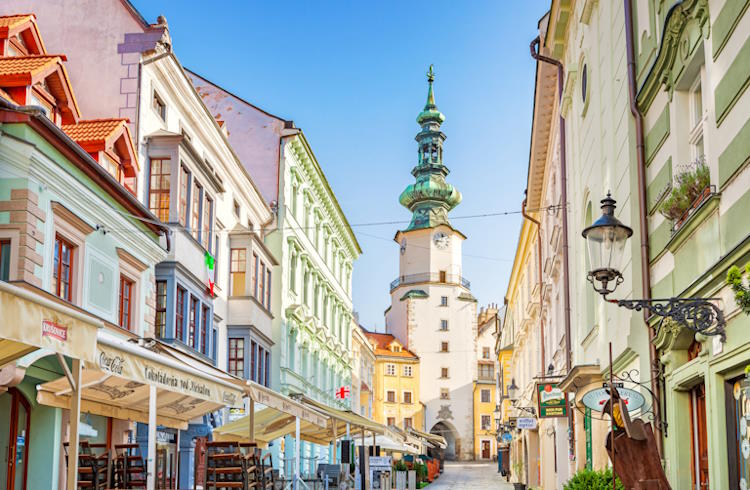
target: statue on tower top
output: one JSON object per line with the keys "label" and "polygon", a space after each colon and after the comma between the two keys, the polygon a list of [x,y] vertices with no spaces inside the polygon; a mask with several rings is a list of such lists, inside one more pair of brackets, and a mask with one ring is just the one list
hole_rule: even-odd
{"label": "statue on tower top", "polygon": [[433,86],[435,78],[434,66],[430,65],[427,75],[428,91],[426,104],[416,119],[421,129],[415,138],[418,143],[418,162],[411,172],[417,181],[410,185],[401,193],[399,202],[413,213],[412,220],[405,231],[430,228],[443,224],[450,226],[448,212],[461,202],[461,193],[444,180],[450,171],[443,163],[443,143],[446,137],[440,128],[446,117],[439,111],[435,102]]}

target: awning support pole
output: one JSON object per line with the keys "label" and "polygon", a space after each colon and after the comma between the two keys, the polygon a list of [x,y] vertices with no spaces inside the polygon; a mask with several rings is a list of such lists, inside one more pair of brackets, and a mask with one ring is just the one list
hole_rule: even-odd
{"label": "awning support pole", "polygon": [[78,359],[72,359],[72,371],[67,369],[67,365],[61,355],[58,359],[65,370],[72,388],[71,399],[69,427],[69,449],[67,475],[67,490],[77,490],[78,484],[79,430],[81,394],[80,390],[81,374],[81,361]]}
{"label": "awning support pole", "polygon": [[148,437],[147,448],[148,453],[147,458],[147,490],[155,490],[156,464],[156,430],[157,400],[157,390],[155,385],[149,385]]}
{"label": "awning support pole", "polygon": [[73,374],[69,368],[62,354],[60,353],[56,353],[57,360],[64,372],[66,376],[71,387],[71,390],[76,391],[78,384],[73,378]]}
{"label": "awning support pole", "polygon": [[300,466],[300,421],[299,417],[295,417],[295,469],[294,486],[294,490],[298,490],[299,486],[298,483],[301,477]]}
{"label": "awning support pole", "polygon": [[350,439],[351,439],[350,429],[350,425],[348,422],[346,425],[346,433],[348,441]]}
{"label": "awning support pole", "polygon": [[249,439],[251,443],[255,443],[255,402],[253,398],[249,398],[249,406],[248,410],[249,410],[248,416],[249,426]]}
{"label": "awning support pole", "polygon": [[332,419],[333,439],[333,456],[332,463],[336,465],[337,459],[337,421],[334,419]]}

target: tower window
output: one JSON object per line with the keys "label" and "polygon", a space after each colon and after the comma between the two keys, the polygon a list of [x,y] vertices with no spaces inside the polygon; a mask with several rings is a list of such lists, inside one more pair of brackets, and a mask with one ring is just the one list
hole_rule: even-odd
{"label": "tower window", "polygon": [[441,296],[441,301],[440,306],[444,306],[442,307],[448,306],[448,297],[446,296]]}
{"label": "tower window", "polygon": [[440,352],[446,353],[449,352],[449,346],[448,342],[444,342],[446,341],[442,342],[441,341],[441,345]]}
{"label": "tower window", "polygon": [[448,331],[448,320],[442,319],[440,325],[440,330],[443,331]]}
{"label": "tower window", "polygon": [[446,400],[450,399],[450,390],[446,388],[442,388],[441,390],[440,397],[441,400]]}

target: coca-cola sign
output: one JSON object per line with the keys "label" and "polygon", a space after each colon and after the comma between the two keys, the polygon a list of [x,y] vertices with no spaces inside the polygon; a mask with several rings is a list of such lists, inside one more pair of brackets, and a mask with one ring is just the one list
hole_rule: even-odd
{"label": "coca-cola sign", "polygon": [[67,333],[68,327],[59,324],[51,320],[42,320],[42,337],[51,337],[61,341],[67,341]]}
{"label": "coca-cola sign", "polygon": [[124,360],[122,357],[115,355],[108,355],[106,352],[102,351],[99,357],[99,363],[100,367],[104,370],[118,375],[122,375]]}

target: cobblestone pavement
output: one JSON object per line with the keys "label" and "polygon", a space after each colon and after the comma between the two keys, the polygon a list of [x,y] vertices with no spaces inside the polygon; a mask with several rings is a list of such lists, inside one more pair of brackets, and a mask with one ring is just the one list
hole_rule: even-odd
{"label": "cobblestone pavement", "polygon": [[510,490],[514,487],[497,473],[497,467],[496,463],[468,463],[446,462],[444,468],[443,474],[433,483],[426,488],[430,490],[466,489],[477,490],[491,489],[496,490]]}

